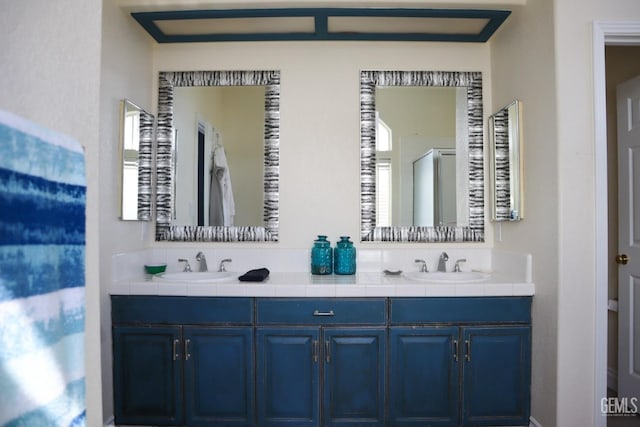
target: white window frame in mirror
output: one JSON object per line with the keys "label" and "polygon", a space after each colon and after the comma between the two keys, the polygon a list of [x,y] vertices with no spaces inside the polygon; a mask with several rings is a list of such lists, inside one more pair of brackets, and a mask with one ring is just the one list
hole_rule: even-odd
{"label": "white window frame in mirror", "polygon": [[[482,72],[416,71],[360,71],[360,89],[361,207],[361,241],[412,242],[483,242],[485,225],[484,212],[484,175]],[[435,227],[417,226],[398,226],[376,227],[376,143],[375,139],[376,119],[376,111],[375,98],[376,86],[426,86],[467,87],[468,145],[468,190],[469,222],[467,226],[439,226]]]}
{"label": "white window frame in mirror", "polygon": [[[180,71],[159,73],[159,85],[156,160],[156,241],[224,242],[254,241],[278,241],[279,221],[279,146],[280,132],[279,128],[280,100],[280,71],[274,70],[265,71]],[[265,86],[264,159],[263,184],[264,188],[263,211],[264,226],[190,226],[172,225],[172,201],[174,194],[173,153],[174,148],[173,107],[173,90],[176,86],[180,87],[201,86]]]}
{"label": "white window frame in mirror", "polygon": [[[121,157],[120,186],[120,219],[126,221],[134,220],[151,221],[151,204],[152,148],[153,144],[154,116],[127,99],[123,99],[120,103],[120,153]],[[126,214],[133,209],[126,205],[133,200],[125,200],[128,191],[126,187],[125,172],[126,163],[125,154],[125,124],[127,120],[127,115],[134,111],[138,113],[138,151],[135,165],[137,169],[136,192],[132,194],[135,198],[135,215]]]}

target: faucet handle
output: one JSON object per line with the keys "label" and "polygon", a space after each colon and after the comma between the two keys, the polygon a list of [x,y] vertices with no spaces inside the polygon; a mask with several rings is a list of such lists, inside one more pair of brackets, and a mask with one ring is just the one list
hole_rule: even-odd
{"label": "faucet handle", "polygon": [[418,271],[423,272],[428,272],[428,269],[425,261],[421,259],[415,259],[414,263],[420,263],[421,265],[420,270]]}
{"label": "faucet handle", "polygon": [[188,260],[183,258],[179,258],[178,261],[180,262],[184,262],[185,264],[183,272],[190,272],[192,271]]}
{"label": "faucet handle", "polygon": [[225,263],[230,262],[232,262],[232,259],[228,258],[227,259],[223,259],[220,263],[219,267],[218,272],[226,272]]}
{"label": "faucet handle", "polygon": [[455,261],[454,272],[461,272],[460,265],[460,263],[466,262],[468,260],[464,259],[459,259]]}

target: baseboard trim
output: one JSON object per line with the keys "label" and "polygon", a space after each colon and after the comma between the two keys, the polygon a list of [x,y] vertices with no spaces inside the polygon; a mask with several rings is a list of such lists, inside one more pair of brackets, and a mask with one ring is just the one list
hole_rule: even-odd
{"label": "baseboard trim", "polygon": [[541,425],[534,417],[530,417],[530,427],[542,427],[542,423]]}

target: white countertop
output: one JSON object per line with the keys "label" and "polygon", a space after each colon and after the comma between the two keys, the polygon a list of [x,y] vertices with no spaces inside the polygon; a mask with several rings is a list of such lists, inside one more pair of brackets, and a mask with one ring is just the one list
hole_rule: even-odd
{"label": "white countertop", "polygon": [[531,296],[535,294],[535,284],[521,279],[493,273],[490,278],[482,282],[464,283],[429,283],[413,281],[401,276],[386,276],[381,273],[359,273],[347,276],[333,275],[319,276],[304,272],[272,272],[265,282],[242,282],[235,278],[224,282],[210,283],[190,283],[154,281],[149,278],[137,280],[120,281],[112,284],[110,294],[115,295],[154,295],[199,296],[250,297],[390,297],[394,296],[409,297],[437,297],[520,296]]}

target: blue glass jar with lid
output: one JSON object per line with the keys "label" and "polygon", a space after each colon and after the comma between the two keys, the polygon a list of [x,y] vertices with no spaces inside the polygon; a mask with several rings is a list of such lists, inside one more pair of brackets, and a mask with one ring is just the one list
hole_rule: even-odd
{"label": "blue glass jar with lid", "polygon": [[325,275],[332,274],[333,266],[333,251],[330,243],[325,235],[318,235],[318,239],[314,241],[314,244],[311,251],[311,273],[315,275]]}
{"label": "blue glass jar with lid", "polygon": [[334,265],[335,273],[341,275],[351,275],[356,273],[356,250],[351,241],[349,236],[341,236],[339,242],[337,242],[334,252]]}

